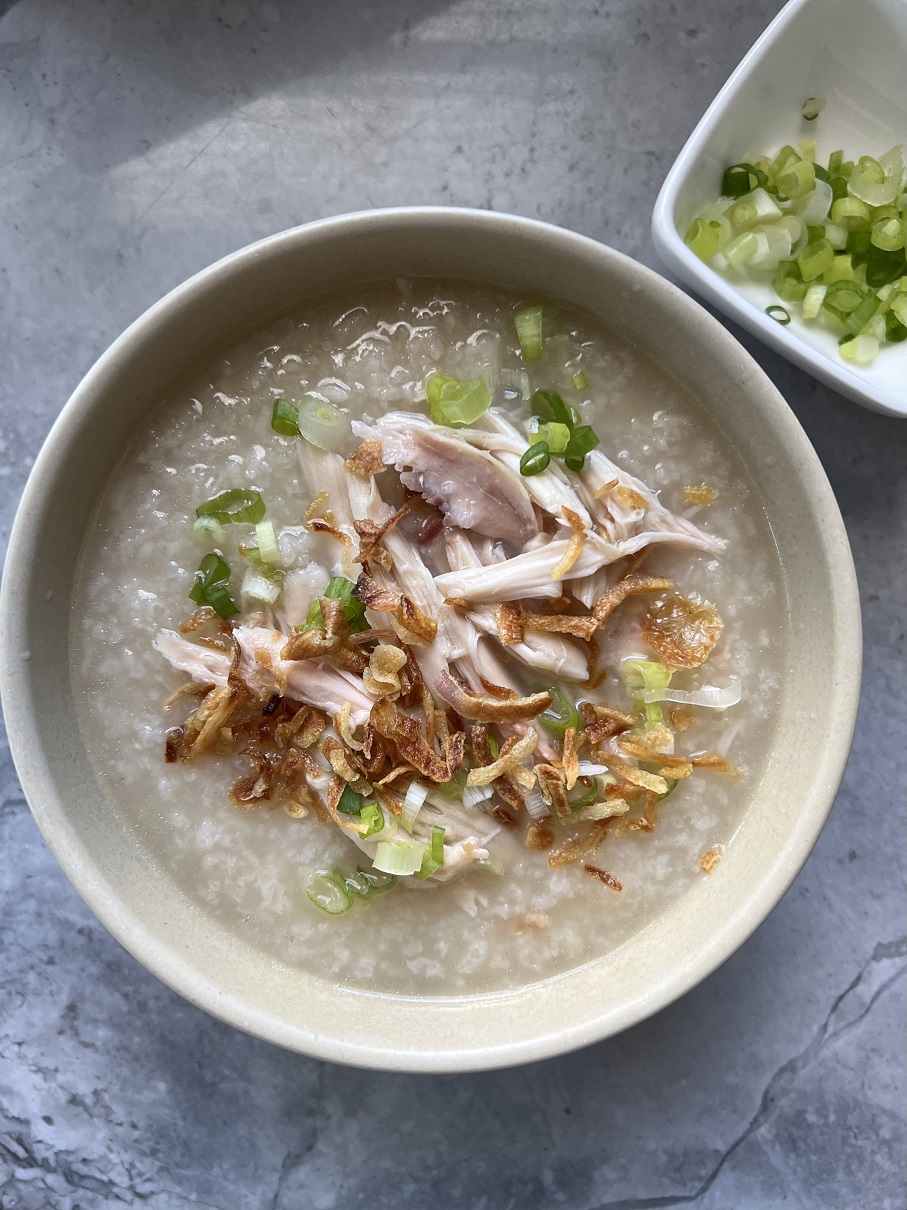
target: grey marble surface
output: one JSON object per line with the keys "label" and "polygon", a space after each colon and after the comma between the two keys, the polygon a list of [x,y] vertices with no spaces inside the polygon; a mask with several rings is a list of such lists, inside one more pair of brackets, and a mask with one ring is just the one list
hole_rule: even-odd
{"label": "grey marble surface", "polygon": [[[904,918],[905,792],[904,557],[907,426],[857,409],[747,339],[806,427],[838,493],[856,555],[865,617],[866,678],[856,742],[839,799],[812,858],[779,908],[744,948],[706,983],[649,1022],[587,1051],[522,1069],[469,1077],[429,1078],[360,1073],[286,1054],[209,1019],[146,974],[97,924],[50,857],[27,810],[5,747],[0,750],[0,1199],[2,1210],[88,1210],[139,1203],[157,1210],[516,1208],[741,1210],[771,1207],[877,1210],[905,1205]],[[647,227],[653,201],[672,159],[711,97],[778,7],[778,0],[522,0],[335,0],[332,4],[195,0],[25,0],[0,6],[0,306],[0,541],[5,539],[31,461],[64,400],[96,356],[139,312],[187,275],[241,244],[304,220],[370,206],[431,201],[505,209],[570,226],[658,267]]]}

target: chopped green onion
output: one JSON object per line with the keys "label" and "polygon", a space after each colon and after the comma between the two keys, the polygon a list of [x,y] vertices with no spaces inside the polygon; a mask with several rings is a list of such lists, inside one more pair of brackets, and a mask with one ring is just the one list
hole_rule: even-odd
{"label": "chopped green onion", "polygon": [[747,163],[740,163],[727,167],[723,173],[721,192],[725,197],[738,198],[744,195],[756,186],[757,182],[755,166]]}
{"label": "chopped green onion", "polygon": [[588,381],[585,375],[581,370],[572,375],[572,383],[575,390],[581,393],[587,391],[589,386]]}
{"label": "chopped green onion", "polygon": [[431,419],[437,424],[452,427],[462,427],[473,423],[491,406],[492,398],[488,384],[481,378],[462,381],[436,372],[427,379],[426,389]]}
{"label": "chopped green onion", "polygon": [[559,455],[564,453],[571,438],[571,429],[565,424],[550,422],[552,423],[541,424],[535,432],[530,432],[529,439],[531,445],[544,441],[547,445],[552,455]]}
{"label": "chopped green onion", "polygon": [[791,317],[788,311],[783,307],[779,305],[771,305],[765,309],[765,314],[783,326],[787,326],[791,321]]}
{"label": "chopped green onion", "polygon": [[357,866],[357,873],[361,875],[370,886],[372,894],[381,893],[391,888],[396,883],[396,878],[392,875],[384,872],[380,872],[375,869],[364,869],[360,866]]}
{"label": "chopped green onion", "polygon": [[872,245],[884,251],[894,251],[904,247],[905,239],[905,233],[904,220],[893,217],[886,217],[873,222],[870,235]]}
{"label": "chopped green onion", "polygon": [[843,321],[850,334],[854,336],[860,334],[876,313],[880,305],[878,297],[870,291],[866,291],[857,307],[846,316]]}
{"label": "chopped green onion", "polygon": [[560,395],[553,391],[545,390],[538,390],[533,394],[531,407],[532,413],[545,423],[551,422],[565,425],[572,430],[574,424],[574,419],[572,411],[564,402]]}
{"label": "chopped green onion", "polygon": [[907,326],[899,320],[893,309],[884,314],[885,334],[885,339],[891,343],[899,343],[904,341],[907,336]]}
{"label": "chopped green onion", "polygon": [[565,465],[574,472],[578,472],[583,469],[586,455],[600,443],[600,439],[588,424],[574,428],[564,454]]}
{"label": "chopped green onion", "polygon": [[364,801],[363,796],[353,790],[348,783],[344,787],[337,805],[337,811],[344,814],[351,815],[360,815],[363,807]]}
{"label": "chopped green onion", "polygon": [[757,254],[759,246],[756,235],[751,232],[744,232],[734,237],[724,250],[723,254],[730,267],[737,268],[748,263]]}
{"label": "chopped green onion", "polygon": [[405,830],[412,835],[416,819],[428,796],[428,787],[414,780],[410,785],[404,799],[400,821]]}
{"label": "chopped green onion", "polygon": [[776,203],[764,189],[758,187],[749,194],[741,198],[729,212],[729,220],[736,227],[751,227],[761,222],[777,220],[782,216],[782,212]]}
{"label": "chopped green onion", "polygon": [[867,253],[871,246],[871,234],[870,230],[856,230],[848,232],[845,247],[846,251],[850,253],[863,254]]}
{"label": "chopped green onion", "polygon": [[707,221],[702,218],[696,218],[683,239],[686,244],[696,256],[705,262],[709,261],[719,249],[721,245],[722,226],[716,219]]}
{"label": "chopped green onion", "polygon": [[793,302],[802,301],[805,296],[808,286],[803,280],[799,265],[795,262],[787,262],[783,261],[778,264],[772,283],[775,292],[784,302]]}
{"label": "chopped green onion", "polygon": [[839,350],[840,356],[846,361],[861,365],[870,363],[879,352],[879,343],[874,337],[863,335],[857,335],[841,343]]}
{"label": "chopped green onion", "polygon": [[538,721],[548,730],[554,734],[563,737],[568,729],[572,727],[579,729],[582,725],[580,716],[574,704],[558,686],[547,688],[546,692],[552,697],[552,703],[546,711],[540,716]]}
{"label": "chopped green onion", "polygon": [[250,599],[272,606],[277,600],[280,594],[282,585],[282,577],[277,579],[263,575],[252,566],[246,572],[241,585],[241,598]]}
{"label": "chopped green onion", "polygon": [[360,812],[360,823],[366,825],[366,830],[359,833],[362,838],[367,839],[375,835],[385,828],[385,819],[381,806],[376,802],[364,804]]}
{"label": "chopped green onion", "polygon": [[340,870],[334,871],[334,877],[343,884],[348,893],[362,899],[369,899],[372,893],[372,887],[358,867],[352,875],[345,875]]}
{"label": "chopped green onion", "polygon": [[240,612],[236,602],[227,594],[226,585],[230,578],[230,568],[220,552],[214,551],[204,556],[195,575],[195,583],[189,594],[190,599],[201,606],[209,606],[215,610],[222,619],[228,620]]}
{"label": "chopped green onion", "polygon": [[906,267],[904,251],[894,252],[888,252],[874,247],[869,250],[868,262],[866,268],[866,283],[873,288],[878,288],[896,280],[904,274]]}
{"label": "chopped green onion", "polygon": [[871,217],[870,207],[862,201],[854,197],[842,197],[834,201],[831,208],[831,217],[833,222],[848,231],[869,230]]}
{"label": "chopped green onion", "polygon": [[277,566],[281,566],[283,561],[273,522],[265,521],[256,524],[256,536],[258,544],[258,555],[263,562]]}
{"label": "chopped green onion", "polygon": [[445,829],[440,826],[433,826],[431,830],[430,851],[431,859],[440,866],[444,864],[444,853],[443,849],[445,836]]}
{"label": "chopped green onion", "polygon": [[540,441],[535,444],[530,445],[520,459],[520,473],[526,477],[533,476],[546,470],[550,462],[550,451],[546,441]]}
{"label": "chopped green onion", "polygon": [[[365,606],[352,595],[356,585],[344,577],[332,577],[322,596],[341,601],[347,625],[351,633],[360,633],[370,628],[365,616]],[[323,629],[324,621],[319,601],[315,600],[310,607],[303,630]]]}
{"label": "chopped green onion", "polygon": [[272,430],[281,435],[292,437],[302,437],[299,425],[299,413],[297,407],[282,399],[275,399],[272,412],[271,423]]}
{"label": "chopped green onion", "polygon": [[196,510],[197,517],[212,517],[221,524],[240,523],[258,524],[264,517],[267,510],[260,493],[252,489],[237,488],[227,490],[198,506]]}
{"label": "chopped green onion", "polygon": [[669,686],[674,672],[661,662],[626,657],[623,662],[626,687],[629,694],[645,706],[647,728],[651,728],[663,722],[664,717],[661,704],[657,702],[643,702],[643,694],[647,691],[664,689]]}
{"label": "chopped green onion", "polygon": [[412,840],[410,841],[383,841],[378,844],[373,863],[373,868],[386,873],[405,876],[413,874],[420,870],[427,847],[420,842]]}
{"label": "chopped green onion", "polygon": [[313,904],[329,915],[339,915],[345,913],[352,905],[352,899],[345,885],[338,876],[324,871],[320,871],[312,876],[308,882],[307,891],[308,897]]}
{"label": "chopped green onion", "polygon": [[514,322],[523,359],[527,362],[539,362],[542,358],[543,310],[542,305],[525,305],[517,308],[514,313]]}
{"label": "chopped green onion", "polygon": [[854,271],[850,253],[837,253],[830,268],[823,273],[823,281],[828,287],[840,281],[854,281]]}
{"label": "chopped green onion", "polygon": [[777,181],[779,190],[783,195],[792,200],[803,197],[815,187],[815,175],[813,164],[808,160],[802,159],[791,163],[778,175]]}
{"label": "chopped green onion", "polygon": [[852,281],[841,280],[828,286],[823,304],[824,308],[843,320],[846,315],[856,310],[863,298],[863,290]]}
{"label": "chopped green onion", "polygon": [[827,289],[824,284],[814,282],[809,287],[803,301],[803,315],[804,319],[814,319],[818,317]]}
{"label": "chopped green onion", "polygon": [[826,98],[822,97],[810,97],[804,104],[801,111],[803,119],[810,122],[815,120],[824,108],[827,102]]}
{"label": "chopped green onion", "polygon": [[835,256],[832,246],[824,237],[815,242],[811,242],[802,250],[797,259],[803,281],[809,282],[818,277],[833,264]]}
{"label": "chopped green onion", "polygon": [[212,545],[216,547],[221,547],[225,539],[226,533],[221,523],[214,516],[198,516],[193,525],[193,537],[203,545]]}
{"label": "chopped green onion", "polygon": [[662,802],[673,793],[679,783],[679,779],[666,778],[665,780],[669,783],[666,791],[658,797],[657,801]]}
{"label": "chopped green onion", "polygon": [[301,399],[298,409],[298,425],[301,436],[311,444],[327,452],[336,452],[342,447],[349,434],[349,420],[340,409],[328,402],[313,395],[306,395]]}

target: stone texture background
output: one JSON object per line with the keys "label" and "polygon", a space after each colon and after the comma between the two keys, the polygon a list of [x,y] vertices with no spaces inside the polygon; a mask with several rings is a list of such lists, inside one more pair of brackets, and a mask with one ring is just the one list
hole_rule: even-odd
{"label": "stone texture background", "polygon": [[[809,863],[777,911],[733,959],[688,997],[633,1031],[576,1055],[492,1075],[432,1078],[360,1073],[286,1054],[209,1019],[146,974],[94,921],[47,852],[25,804],[6,748],[0,747],[0,1200],[2,1210],[92,1210],[130,1204],[161,1210],[513,1208],[756,1210],[889,1210],[905,1205],[904,916],[905,796],[904,556],[907,426],[858,409],[743,337],[790,402],[816,445],[840,500],[855,551],[865,613],[866,683],[853,756],[832,816]],[[195,270],[252,239],[309,219],[369,206],[432,201],[516,211],[580,230],[658,268],[647,225],[659,184],[696,119],[779,6],[777,0],[374,0],[317,4],[223,0],[26,0],[0,4],[0,308],[0,548],[32,460],[61,405],[95,357],[143,309]]]}

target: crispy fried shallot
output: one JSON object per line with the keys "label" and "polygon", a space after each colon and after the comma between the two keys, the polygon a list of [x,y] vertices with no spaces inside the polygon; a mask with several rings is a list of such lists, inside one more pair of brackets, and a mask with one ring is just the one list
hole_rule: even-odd
{"label": "crispy fried shallot", "polygon": [[562,579],[578,560],[582,552],[586,536],[583,522],[576,512],[568,507],[564,506],[563,514],[571,528],[572,534],[564,554],[551,570],[551,578],[556,580]]}
{"label": "crispy fried shallot", "polygon": [[344,462],[344,468],[350,473],[360,477],[368,477],[383,472],[385,468],[382,457],[382,448],[380,440],[366,440],[360,444]]}
{"label": "crispy fried shallot", "polygon": [[584,868],[585,872],[598,880],[611,889],[617,892],[621,892],[623,888],[622,883],[618,880],[610,873],[600,868],[590,864],[584,864]]}
{"label": "crispy fried shallot", "polygon": [[429,643],[435,639],[437,632],[437,622],[417,606],[404,594],[381,588],[364,570],[360,575],[352,595],[362,604],[378,612],[388,613],[394,616],[407,632]]}
{"label": "crispy fried shallot", "polygon": [[446,701],[464,718],[485,722],[508,723],[530,720],[547,710],[553,701],[549,693],[542,692],[524,698],[502,699],[487,695],[479,695],[463,688],[446,671],[442,671],[435,680],[435,690]]}
{"label": "crispy fried shallot", "polygon": [[514,742],[512,747],[506,742],[497,759],[488,765],[470,770],[467,775],[467,786],[482,786],[490,784],[526,759],[538,744],[538,733],[530,727],[525,734]]}
{"label": "crispy fried shallot", "polygon": [[460,731],[453,733],[448,740],[443,758],[428,745],[418,722],[399,711],[395,704],[383,698],[374,705],[370,716],[371,722],[380,735],[393,743],[402,759],[432,781],[439,783],[448,783],[463,763],[465,735]]}
{"label": "crispy fried shallot", "polygon": [[407,653],[395,645],[380,643],[371,652],[368,665],[363,673],[363,683],[367,692],[376,698],[385,697],[394,700],[400,697],[403,687],[400,673],[407,663]]}
{"label": "crispy fried shallot", "polygon": [[324,627],[296,632],[289,637],[281,653],[281,659],[295,661],[332,654],[340,648],[349,633],[342,602],[334,598],[320,597],[319,601]]}
{"label": "crispy fried shallot", "polygon": [[713,849],[707,851],[702,854],[699,860],[700,867],[703,873],[708,874],[712,874],[720,861],[721,855],[719,851]]}
{"label": "crispy fried shallot", "polygon": [[710,603],[674,594],[648,606],[640,622],[644,640],[670,668],[698,668],[708,657],[722,633],[723,624],[717,610]]}
{"label": "crispy fried shallot", "polygon": [[356,561],[364,564],[368,559],[375,558],[378,549],[386,536],[409,511],[409,505],[405,504],[386,521],[379,525],[369,519],[354,520],[353,524],[361,543],[360,553]]}

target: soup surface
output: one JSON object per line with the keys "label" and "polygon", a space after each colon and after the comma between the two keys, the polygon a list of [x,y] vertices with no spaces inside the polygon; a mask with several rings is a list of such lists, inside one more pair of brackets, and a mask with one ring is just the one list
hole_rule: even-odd
{"label": "soup surface", "polygon": [[[755,791],[771,736],[785,646],[785,600],[772,538],[757,494],[733,449],[683,389],[590,317],[555,303],[545,304],[542,359],[526,362],[513,322],[517,299],[500,290],[403,280],[330,299],[271,324],[226,353],[150,418],[107,486],[81,556],[72,627],[72,672],[82,733],[104,793],[154,864],[203,910],[275,958],[342,985],[388,993],[454,995],[512,989],[567,970],[622,945],[700,879],[722,877],[720,859]],[[549,568],[535,589],[472,588],[452,567],[458,538],[447,485],[406,491],[393,467],[359,481],[362,494],[377,484],[388,510],[409,507],[394,531],[432,571],[458,619],[471,619],[474,663],[486,680],[524,697],[557,686],[568,704],[596,701],[634,718],[623,732],[644,745],[654,726],[672,733],[663,758],[619,745],[621,734],[581,745],[586,714],[578,722],[580,779],[563,774],[565,719],[537,727],[539,747],[523,768],[545,759],[569,788],[569,817],[512,776],[517,806],[484,788],[449,807],[434,790],[417,820],[416,833],[430,850],[430,823],[446,824],[446,862],[423,880],[413,875],[333,916],[311,899],[314,875],[369,867],[380,835],[357,849],[347,828],[319,818],[310,801],[256,796],[249,757],[222,744],[198,758],[165,761],[165,741],[210,687],[193,671],[199,693],[163,706],[188,679],[153,645],[193,613],[189,594],[201,561],[214,542],[232,573],[225,590],[243,611],[231,621],[291,633],[308,621],[331,576],[358,580],[351,547],[328,530],[342,528],[326,455],[306,440],[271,428],[275,399],[305,408],[309,395],[338,409],[343,457],[364,440],[407,441],[428,412],[425,384],[437,371],[464,383],[480,378],[491,390],[493,409],[470,424],[480,445],[498,425],[527,447],[536,390],[556,391],[574,429],[588,423],[620,476],[637,476],[696,541],[643,543],[645,562],[628,558],[599,572],[597,592],[630,575],[671,579],[674,588],[628,596],[597,633],[594,678],[588,682],[589,646],[579,637],[543,631],[522,638],[548,658],[547,642],[570,654],[567,678],[524,661],[498,639],[499,604],[524,599],[531,613],[588,616],[590,602],[559,602]],[[660,660],[641,637],[652,609],[674,600],[711,603],[724,627],[702,666],[675,668],[670,683],[682,700],[646,703],[625,659]],[[239,589],[256,533],[251,522],[194,532],[197,507],[231,488],[260,493],[280,547],[277,599],[270,604]],[[502,511],[500,536],[466,529],[467,547],[494,575],[522,541]],[[526,734],[526,720],[506,721],[506,709],[482,760],[469,722],[459,794],[467,775]],[[457,691],[487,705],[487,688],[451,656]],[[368,620],[388,648],[405,649],[392,617],[369,610]],[[216,625],[205,631],[167,640],[220,654]],[[681,694],[713,686],[726,709],[684,705]],[[654,496],[634,514],[634,499],[621,496],[629,527],[645,533]],[[389,809],[386,833],[404,855],[410,838]],[[568,862],[571,837],[587,838],[598,819],[598,843]],[[369,567],[379,584],[398,564],[377,549]],[[430,646],[414,641],[411,648],[424,672]],[[551,452],[551,473],[569,480],[561,455]],[[256,706],[274,712],[283,685]],[[622,488],[616,477],[602,485],[601,499]],[[704,769],[681,758],[709,753]],[[336,814],[336,821],[359,826],[358,815]],[[239,807],[229,793],[244,778]],[[542,550],[551,533],[527,543]],[[325,769],[319,740],[311,750]],[[578,476],[591,474],[592,452]],[[396,782],[403,799],[409,777]]]}

